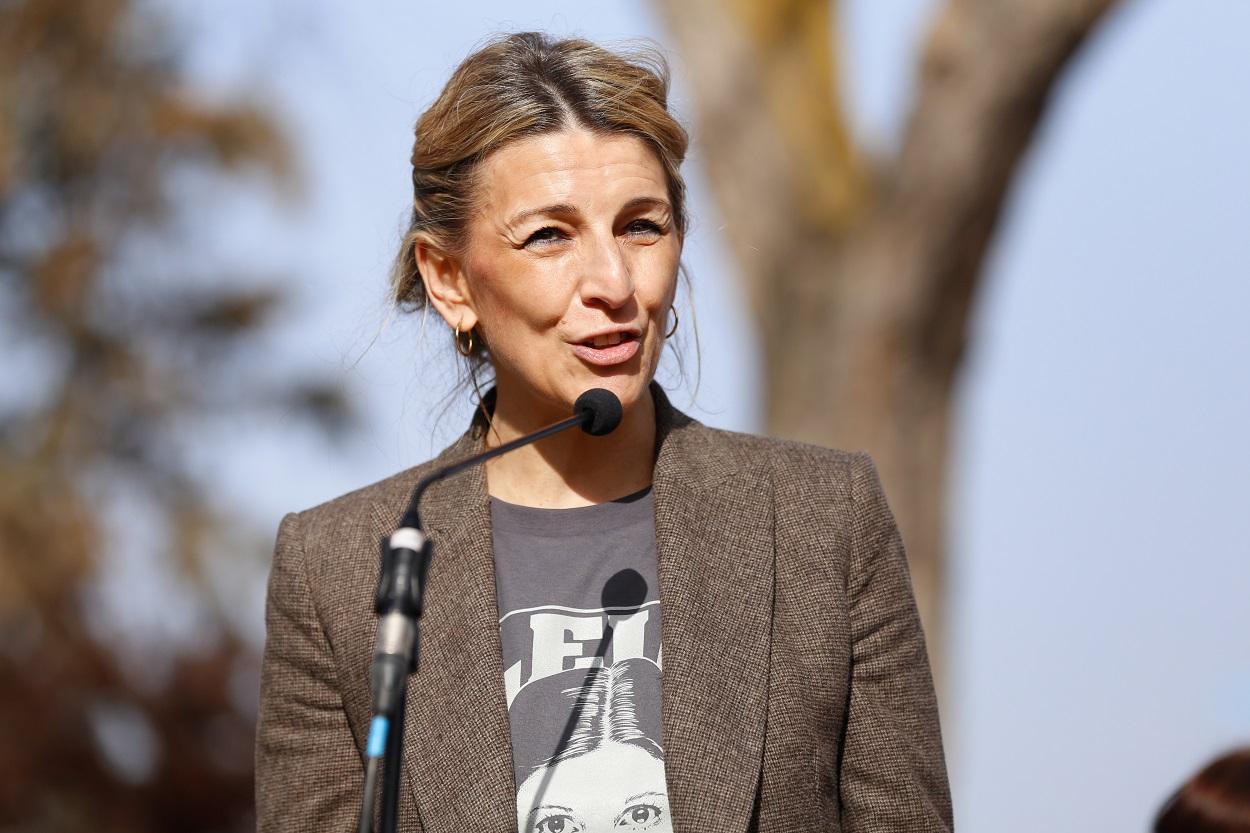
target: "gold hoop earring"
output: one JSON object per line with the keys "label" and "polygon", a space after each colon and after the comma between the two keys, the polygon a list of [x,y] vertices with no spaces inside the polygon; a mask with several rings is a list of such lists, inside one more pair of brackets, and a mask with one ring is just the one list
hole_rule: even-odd
{"label": "gold hoop earring", "polygon": [[[473,329],[471,328],[463,334],[458,323],[454,332],[454,342],[456,351],[461,355],[467,358],[471,358],[473,354],[474,342]],[[461,339],[462,334],[467,335],[467,343]]]}
{"label": "gold hoop earring", "polygon": [[676,311],[675,306],[670,306],[670,311],[672,315],[673,319],[672,325],[667,333],[665,333],[665,339],[671,338],[677,330],[679,323],[679,319]]}

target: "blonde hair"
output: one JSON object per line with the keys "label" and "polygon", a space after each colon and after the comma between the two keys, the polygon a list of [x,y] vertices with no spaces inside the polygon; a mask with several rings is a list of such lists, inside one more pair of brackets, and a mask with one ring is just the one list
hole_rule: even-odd
{"label": "blonde hair", "polygon": [[[392,285],[394,301],[407,311],[425,308],[428,300],[414,253],[418,240],[451,254],[463,251],[466,222],[473,205],[476,167],[486,156],[514,140],[577,126],[594,131],[631,134],[645,141],[655,152],[666,173],[668,194],[677,229],[683,237],[687,227],[684,183],[679,170],[688,146],[688,134],[668,110],[669,72],[663,56],[655,50],[639,50],[621,55],[582,39],[555,40],[542,33],[526,32],[500,37],[470,55],[458,66],[435,102],[417,120],[411,160],[413,188],[412,215],[393,270]],[[478,366],[485,360],[481,338],[474,341],[472,363]]]}

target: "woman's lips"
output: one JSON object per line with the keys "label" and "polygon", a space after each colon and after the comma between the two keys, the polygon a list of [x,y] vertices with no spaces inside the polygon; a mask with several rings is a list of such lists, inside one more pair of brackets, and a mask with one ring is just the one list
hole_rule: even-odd
{"label": "woman's lips", "polygon": [[633,358],[639,348],[640,342],[639,338],[628,338],[615,345],[602,347],[596,347],[581,343],[571,344],[573,351],[578,357],[591,364],[599,366],[609,366],[625,362]]}

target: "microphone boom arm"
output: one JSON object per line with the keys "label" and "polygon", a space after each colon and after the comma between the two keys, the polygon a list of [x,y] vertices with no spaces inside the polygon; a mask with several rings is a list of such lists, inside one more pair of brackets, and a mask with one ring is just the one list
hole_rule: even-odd
{"label": "microphone boom arm", "polygon": [[584,425],[594,415],[587,411],[582,411],[530,434],[515,439],[489,450],[443,467],[423,477],[414,489],[406,511],[401,522],[401,528],[421,529],[419,502],[425,491],[435,483],[469,468],[521,447],[577,425]]}

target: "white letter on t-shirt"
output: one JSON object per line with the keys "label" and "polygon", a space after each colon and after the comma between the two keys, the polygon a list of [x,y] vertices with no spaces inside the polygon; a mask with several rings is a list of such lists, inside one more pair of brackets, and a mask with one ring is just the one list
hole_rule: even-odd
{"label": "white letter on t-shirt", "polygon": [[[530,682],[558,673],[565,670],[565,658],[577,657],[571,668],[588,668],[601,663],[601,658],[593,656],[594,646],[603,636],[604,625],[601,615],[575,616],[553,613],[535,613],[530,618],[530,626],[533,633],[533,647]],[[586,642],[591,642],[591,656],[586,656]]]}

